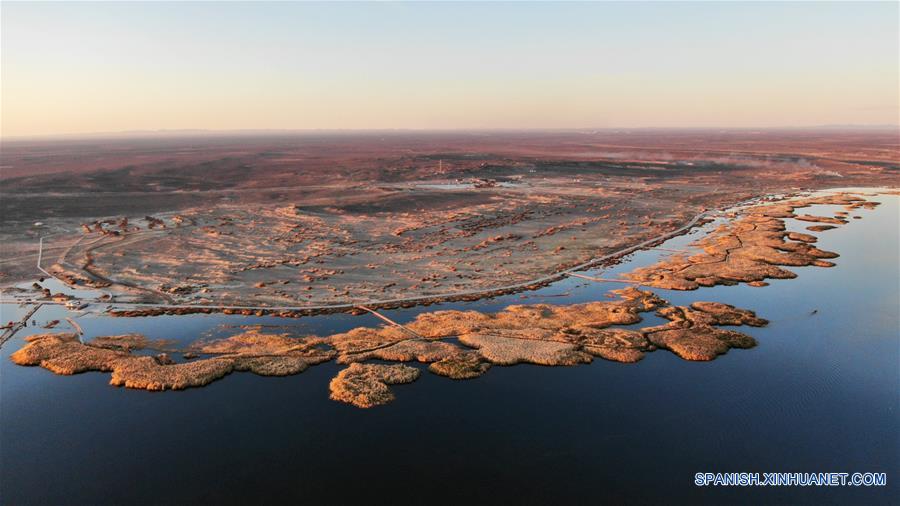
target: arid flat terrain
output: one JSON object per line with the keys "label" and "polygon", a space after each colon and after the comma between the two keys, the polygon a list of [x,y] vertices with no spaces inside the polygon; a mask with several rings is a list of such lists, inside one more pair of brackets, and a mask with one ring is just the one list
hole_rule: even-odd
{"label": "arid flat terrain", "polygon": [[[404,363],[428,364],[429,372],[458,380],[480,377],[492,367],[527,363],[548,366],[573,366],[590,363],[596,358],[625,363],[636,363],[655,350],[667,350],[687,361],[711,361],[733,349],[748,349],[758,345],[754,337],[724,326],[765,327],[769,322],[750,310],[718,302],[696,301],[687,306],[673,305],[655,293],[632,286],[609,292],[613,299],[572,304],[515,304],[493,313],[470,310],[423,311],[403,326],[383,316],[388,325],[360,327],[328,335],[298,335],[268,333],[262,326],[245,326],[228,337],[200,339],[180,349],[171,339],[154,340],[140,334],[99,336],[86,343],[74,332],[42,333],[28,337],[24,346],[9,357],[18,365],[42,367],[62,376],[89,371],[111,372],[111,385],[150,390],[175,390],[204,386],[234,372],[249,371],[261,376],[290,376],[330,360],[347,366],[330,381],[330,398],[367,409],[394,400],[390,385],[414,382],[421,371]],[[838,253],[816,248],[816,235],[786,230],[785,219],[847,225],[863,211],[875,209],[881,203],[856,194],[836,192],[818,196],[793,198],[748,206],[734,212],[724,223],[693,242],[694,254],[671,253],[656,262],[623,274],[637,286],[669,290],[694,290],[702,286],[747,284],[756,287],[767,286],[767,280],[796,278],[790,267],[834,267]],[[844,206],[832,216],[798,214],[798,210],[817,205]],[[652,312],[669,322],[660,325],[625,328],[643,321],[642,313]],[[133,355],[132,351],[154,351],[156,355]],[[880,195],[898,195],[894,189]],[[180,354],[180,362],[169,355]]]}
{"label": "arid flat terrain", "polygon": [[297,307],[399,299],[481,291],[528,282],[678,229],[702,213],[766,194],[832,187],[897,185],[899,144],[896,130],[819,130],[767,131],[632,131],[409,133],[400,132],[152,136],[144,138],[4,142],[2,153],[2,209],[0,283],[7,286],[36,279],[39,252],[42,268],[67,283],[103,288],[114,300],[165,304]]}

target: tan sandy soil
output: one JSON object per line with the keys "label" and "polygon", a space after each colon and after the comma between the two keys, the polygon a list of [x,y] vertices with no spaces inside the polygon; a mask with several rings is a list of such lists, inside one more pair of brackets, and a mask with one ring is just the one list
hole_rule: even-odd
{"label": "tan sandy soil", "polygon": [[757,342],[751,337],[743,333],[716,328],[720,325],[747,325],[759,327],[769,324],[766,320],[756,317],[754,312],[715,302],[695,302],[690,307],[672,306],[661,309],[656,313],[672,321],[671,323],[656,327],[641,329],[652,345],[669,350],[686,360],[699,361],[707,361],[727,352],[730,348],[753,348]]}
{"label": "tan sandy soil", "polygon": [[[414,188],[382,190],[365,201],[329,206],[234,206],[187,210],[180,214],[197,225],[176,225],[103,236],[92,230],[87,239],[46,264],[52,274],[73,284],[110,288],[149,300],[163,303],[295,307],[359,302],[490,289],[527,281],[677,228],[700,211],[699,205],[683,205],[665,198],[637,203],[628,198],[641,186],[600,188],[595,184],[574,186],[569,180],[540,180],[516,187],[455,191]],[[446,204],[430,208],[424,205],[433,199]]]}
{"label": "tan sandy soil", "polygon": [[110,384],[116,386],[123,386],[130,388],[159,391],[168,389],[175,390],[203,386],[230,373],[234,370],[234,362],[226,359],[213,359],[201,360],[179,364],[161,364],[152,357],[140,356],[117,361],[113,365]]}
{"label": "tan sandy soil", "polygon": [[331,399],[347,403],[363,408],[368,408],[387,403],[393,400],[394,396],[387,385],[401,384],[413,382],[419,377],[420,373],[418,369],[400,364],[394,365],[366,364],[353,363],[348,368],[343,370],[331,381],[329,386]]}
{"label": "tan sandy soil", "polygon": [[[293,340],[293,347],[284,347],[283,336],[255,334],[249,339],[246,334],[232,337],[208,346],[219,351],[208,353],[224,353],[219,356],[182,363],[173,363],[164,356],[136,356],[125,350],[127,346],[118,343],[148,343],[144,336],[111,336],[94,338],[100,345],[82,344],[75,334],[60,333],[29,336],[25,346],[11,355],[12,362],[20,365],[41,366],[57,374],[68,375],[89,371],[112,372],[111,385],[150,390],[176,390],[205,385],[234,371],[250,371],[260,375],[289,375],[301,372],[311,365],[332,359],[335,352],[319,350],[312,343]],[[255,342],[255,346],[243,346],[249,340]],[[113,346],[120,349],[110,349],[103,346]]]}
{"label": "tan sandy soil", "polygon": [[[590,363],[594,356],[622,362],[635,362],[658,347],[669,349],[688,360],[707,360],[734,347],[747,347],[752,338],[738,333],[718,330],[715,325],[766,325],[750,311],[712,302],[697,302],[690,307],[661,307],[666,303],[650,292],[628,288],[614,291],[621,299],[563,306],[542,304],[509,306],[503,311],[491,314],[472,311],[442,311],[420,314],[405,330],[395,326],[357,329],[325,337],[291,337],[287,334],[268,334],[255,327],[226,338],[196,342],[183,352],[186,359],[200,353],[211,356],[176,364],[166,353],[155,356],[135,356],[130,351],[141,349],[174,350],[168,341],[150,340],[141,335],[101,336],[84,345],[75,334],[44,334],[28,337],[26,345],[10,357],[19,365],[38,365],[63,376],[88,371],[111,372],[111,385],[150,390],[173,390],[203,386],[237,370],[279,376],[296,374],[313,365],[337,358],[338,362],[351,364],[331,382],[332,398],[362,407],[378,405],[394,399],[387,385],[414,380],[420,372],[407,366],[360,364],[366,360],[428,363],[431,372],[456,379],[470,379],[485,373],[492,364],[511,365],[522,363],[556,366]],[[639,313],[660,308],[659,314],[673,321],[668,326],[636,330],[606,328],[640,321]],[[462,346],[439,340],[447,337],[457,337]]]}
{"label": "tan sandy soil", "polygon": [[25,346],[11,355],[11,360],[18,365],[40,366],[57,374],[64,375],[70,375],[87,371],[112,371],[117,362],[130,356],[126,352],[86,346],[78,340],[78,335],[73,333],[59,333],[55,334],[40,334],[27,337]]}
{"label": "tan sandy soil", "polygon": [[578,346],[553,340],[551,333],[530,333],[519,330],[499,330],[479,333],[465,334],[460,337],[460,342],[466,345],[477,349],[481,355],[493,364],[502,365],[512,365],[520,363],[529,363],[552,366],[573,365],[591,362],[590,355],[578,350]]}
{"label": "tan sandy soil", "polygon": [[453,357],[465,351],[460,347],[449,343],[437,341],[407,340],[389,346],[375,349],[371,351],[365,351],[353,354],[342,354],[337,361],[343,363],[361,362],[372,359],[378,359],[388,361],[408,362],[413,361],[424,363],[430,363]]}
{"label": "tan sandy soil", "polygon": [[657,314],[675,322],[688,322],[693,325],[731,325],[736,326],[745,325],[760,327],[767,325],[768,321],[757,317],[753,311],[742,309],[726,304],[714,302],[704,302],[700,301],[692,303],[690,307],[676,306],[671,306],[660,309]]}
{"label": "tan sandy soil", "polygon": [[794,218],[801,221],[828,223],[839,225],[846,224],[846,220],[841,218],[817,216],[805,214],[806,215],[799,215]]}
{"label": "tan sandy soil", "polygon": [[149,339],[145,336],[141,334],[124,334],[126,335],[103,336],[98,336],[90,341],[91,346],[123,351],[127,352],[133,350],[151,349],[161,351],[171,351],[175,349],[175,341],[159,339],[157,340]]}
{"label": "tan sandy soil", "polygon": [[432,373],[448,377],[452,379],[469,379],[477,377],[487,372],[491,365],[490,363],[485,361],[481,354],[473,351],[463,351],[465,352],[456,353],[430,364],[429,369]]}
{"label": "tan sandy soil", "polygon": [[[761,282],[767,279],[786,279],[796,277],[795,273],[779,266],[808,266],[831,267],[835,264],[821,259],[838,257],[836,253],[821,250],[811,245],[814,240],[813,236],[785,231],[784,219],[797,217],[793,210],[816,204],[833,204],[857,207],[877,205],[877,203],[866,203],[861,197],[845,194],[834,195],[793,200],[786,203],[753,207],[743,212],[740,218],[723,226],[695,243],[703,252],[692,256],[676,255],[650,266],[640,268],[622,276],[649,286],[678,290],[690,290],[709,285]],[[807,227],[811,231],[823,230],[831,225]],[[820,217],[811,217],[818,221]],[[842,224],[847,222],[836,220]]]}
{"label": "tan sandy soil", "polygon": [[191,351],[208,354],[264,355],[299,354],[319,353],[318,347],[324,340],[317,338],[309,338],[299,339],[290,337],[286,334],[279,334],[263,333],[258,329],[250,329],[245,332],[226,338],[207,342],[201,341],[193,344],[190,349]]}
{"label": "tan sandy soil", "polygon": [[293,307],[432,295],[505,286],[551,273],[677,228],[702,211],[767,193],[851,185],[896,186],[898,144],[895,130],[881,132],[823,131],[701,131],[555,132],[468,134],[378,134],[126,139],[91,142],[3,142],[3,186],[0,198],[0,285],[7,286],[37,277],[38,238],[45,237],[42,265],[60,279],[76,285],[106,288],[120,299],[172,304]]}
{"label": "tan sandy soil", "polygon": [[699,361],[707,361],[727,352],[730,348],[753,348],[757,343],[752,337],[738,332],[701,325],[690,325],[688,326],[676,326],[664,328],[647,332],[647,337],[654,345],[671,351],[686,360]]}
{"label": "tan sandy soil", "polygon": [[817,242],[818,238],[814,235],[801,233],[797,232],[788,232],[786,236],[789,239],[793,241],[805,242],[809,243],[813,243]]}
{"label": "tan sandy soil", "polygon": [[[716,302],[695,302],[688,306],[670,306],[654,293],[630,287],[611,292],[617,299],[567,305],[534,304],[512,305],[496,313],[456,310],[423,312],[405,326],[362,327],[334,335],[297,337],[263,332],[261,327],[249,327],[231,337],[195,342],[184,355],[213,355],[175,364],[168,355],[136,356],[130,351],[140,349],[174,351],[170,342],[137,335],[101,336],[84,345],[75,334],[45,334],[28,337],[26,345],[10,357],[19,365],[38,365],[63,376],[86,371],[112,372],[111,384],[151,390],[178,389],[205,385],[234,371],[249,371],[262,375],[287,375],[300,373],[309,366],[334,359],[351,365],[331,381],[331,398],[365,408],[394,399],[388,385],[413,381],[420,375],[418,369],[402,365],[362,364],[367,360],[427,363],[433,373],[457,379],[473,378],[485,373],[492,365],[535,364],[552,366],[586,364],[596,357],[627,363],[639,361],[645,353],[663,348],[687,360],[709,361],[733,348],[751,348],[757,344],[753,337],[720,326],[765,326],[768,322],[751,311]],[[793,217],[796,209],[816,204],[838,204],[857,209],[877,206],[854,195],[840,194],[751,207],[695,243],[704,251],[690,257],[680,254],[627,275],[653,286],[680,289],[744,282],[763,287],[767,278],[792,278],[794,274],[778,266],[833,266],[824,260],[838,255],[814,247],[815,236],[785,231],[784,219]],[[640,313],[656,310],[669,324],[632,330],[613,327],[640,322]]]}

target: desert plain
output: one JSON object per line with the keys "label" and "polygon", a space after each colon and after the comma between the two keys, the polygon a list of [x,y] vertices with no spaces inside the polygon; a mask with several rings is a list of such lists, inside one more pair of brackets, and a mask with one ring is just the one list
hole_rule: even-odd
{"label": "desert plain", "polygon": [[708,213],[755,198],[823,188],[857,186],[889,187],[897,183],[898,149],[896,130],[766,130],[638,130],[523,132],[371,132],[216,134],[198,132],[175,135],[47,141],[3,141],[0,283],[9,289],[39,276],[54,277],[74,286],[103,289],[108,301],[176,306],[301,308],[394,301],[425,303],[451,295],[478,297],[506,287],[527,289],[531,282],[673,232]]}
{"label": "desert plain", "polygon": [[[328,335],[290,335],[251,326],[229,336],[179,347],[138,334],[102,335],[83,342],[80,328],[34,334],[10,358],[18,365],[39,366],[61,375],[92,371],[110,372],[112,385],[149,390],[175,390],[206,385],[234,372],[247,371],[263,376],[289,376],[330,360],[346,366],[329,384],[331,399],[366,408],[392,401],[391,385],[414,382],[422,371],[405,363],[419,363],[436,375],[457,379],[477,378],[493,367],[523,363],[567,367],[602,359],[630,364],[661,348],[689,361],[710,361],[734,348],[747,349],[758,344],[752,336],[722,326],[764,326],[769,323],[749,309],[701,299],[687,306],[672,305],[649,289],[683,291],[718,285],[768,286],[768,280],[797,277],[790,267],[833,267],[840,253],[818,249],[816,234],[786,230],[786,218],[808,223],[807,232],[820,233],[843,226],[879,205],[871,193],[827,188],[868,187],[896,195],[898,145],[894,132],[814,131],[628,132],[624,131],[353,134],[109,139],[102,142],[13,143],[4,153],[4,252],[0,263],[7,302],[65,304],[77,310],[89,302],[109,316],[127,317],[211,313],[296,317],[333,312],[371,313],[385,321],[381,327],[363,326]],[[403,326],[377,310],[493,297],[536,289],[567,276],[611,284],[608,299],[578,304],[520,304],[492,313],[450,310],[425,311]],[[628,254],[647,248],[716,220],[720,223],[684,250],[668,250],[662,259],[612,279],[584,276],[580,270],[614,265]],[[668,323],[634,328],[649,311]],[[816,205],[842,206],[827,217],[806,212]],[[76,291],[53,293],[48,282],[60,281]],[[5,326],[4,341],[19,328],[12,321]]]}

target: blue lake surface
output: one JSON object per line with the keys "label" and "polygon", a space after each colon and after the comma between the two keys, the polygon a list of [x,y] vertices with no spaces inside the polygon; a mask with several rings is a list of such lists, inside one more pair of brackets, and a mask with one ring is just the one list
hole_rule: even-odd
{"label": "blue lake surface", "polygon": [[[0,361],[0,504],[115,504],[423,503],[445,504],[712,503],[897,504],[900,473],[900,244],[897,196],[878,196],[879,209],[851,211],[864,218],[820,234],[819,248],[840,253],[834,268],[792,268],[799,278],[773,281],[769,287],[730,286],[686,292],[657,291],[674,305],[709,299],[751,309],[771,322],[767,328],[740,328],[760,341],[754,350],[734,350],[712,362],[687,362],[666,351],[653,352],[636,365],[602,361],[577,367],[496,366],[481,378],[457,382],[425,372],[416,383],[394,387],[396,402],[366,411],[328,400],[328,382],[342,367],[329,362],[295,376],[272,379],[238,372],[201,389],[155,393],[111,387],[106,372],[60,377],[42,369],[15,366],[8,359],[27,335],[47,331],[29,326],[3,346]],[[294,320],[216,315],[143,318],[113,318],[87,315],[78,319],[87,337],[129,332],[188,341],[235,331],[226,326],[250,324],[286,325],[292,332],[325,334],[381,323],[372,316],[331,315]],[[727,488],[695,487],[695,472],[886,472],[888,487]],[[456,303],[385,312],[392,318],[405,322],[421,312],[449,308],[497,310],[514,303],[569,303],[603,299],[612,285],[569,278],[538,291],[469,303]],[[664,252],[643,250],[606,272],[606,276],[652,262]],[[39,323],[70,315],[60,307],[43,307],[35,317]],[[696,232],[667,241],[665,248],[683,248],[699,236]],[[6,305],[0,320],[11,320],[24,309]],[[840,206],[814,206],[809,213],[827,215]],[[788,220],[789,229],[801,231],[811,224]],[[639,327],[663,321],[649,312]]]}

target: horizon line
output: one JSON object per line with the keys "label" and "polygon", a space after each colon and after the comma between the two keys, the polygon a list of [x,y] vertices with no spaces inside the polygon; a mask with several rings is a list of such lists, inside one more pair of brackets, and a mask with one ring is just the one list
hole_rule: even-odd
{"label": "horizon line", "polygon": [[886,124],[834,124],[787,126],[731,126],[727,127],[713,126],[672,127],[654,126],[628,127],[538,127],[520,128],[505,127],[482,128],[294,128],[209,129],[197,128],[167,129],[143,129],[112,131],[82,132],[39,134],[5,135],[0,134],[0,141],[4,142],[13,141],[70,140],[116,138],[128,137],[139,138],[165,137],[169,138],[188,137],[193,135],[208,136],[247,136],[271,134],[312,134],[317,133],[340,134],[389,133],[520,133],[562,132],[585,133],[625,131],[729,131],[838,130],[889,130],[900,129],[900,124]]}

